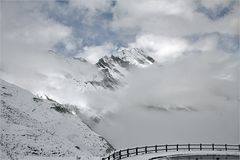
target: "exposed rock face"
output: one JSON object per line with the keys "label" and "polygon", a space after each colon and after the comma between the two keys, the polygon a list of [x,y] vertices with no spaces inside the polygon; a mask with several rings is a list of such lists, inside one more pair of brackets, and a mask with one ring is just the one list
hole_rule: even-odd
{"label": "exposed rock face", "polygon": [[124,84],[124,77],[128,72],[131,67],[146,67],[150,65],[156,61],[151,57],[146,55],[145,55],[144,51],[140,49],[134,48],[132,49],[126,49],[119,52],[114,55],[109,56],[105,56],[99,60],[96,64],[96,65],[100,70],[100,72],[103,77],[103,79],[99,81],[91,81],[87,82],[90,83],[94,86],[100,87],[113,90]]}

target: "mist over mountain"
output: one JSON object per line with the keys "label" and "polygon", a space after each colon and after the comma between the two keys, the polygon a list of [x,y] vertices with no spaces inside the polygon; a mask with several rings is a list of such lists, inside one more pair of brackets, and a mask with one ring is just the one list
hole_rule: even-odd
{"label": "mist over mountain", "polygon": [[143,0],[87,0],[21,1],[12,1],[2,0],[0,26],[1,31],[0,54],[1,116],[1,153],[9,159],[20,159],[29,156],[50,157],[54,158],[62,157],[75,158],[80,155],[86,159],[98,158],[112,150],[147,145],[178,143],[239,143],[240,127],[239,121],[240,91],[240,41],[239,28],[240,2],[236,0],[153,0],[149,1]]}
{"label": "mist over mountain", "polygon": [[[83,121],[96,131],[105,137],[117,148],[154,143],[160,134],[165,140],[159,140],[159,143],[169,143],[190,141],[195,142],[205,141],[206,134],[199,131],[208,131],[208,137],[210,141],[222,143],[222,139],[231,143],[238,141],[238,119],[239,89],[235,87],[239,85],[239,55],[225,52],[220,50],[202,51],[195,51],[195,49],[188,53],[184,52],[177,57],[163,62],[154,59],[141,49],[134,48],[121,50],[111,55],[107,55],[99,59],[97,63],[93,64],[81,58],[70,58],[54,54],[45,54],[52,61],[51,66],[52,71],[47,68],[47,72],[39,71],[28,72],[29,81],[21,81],[19,75],[10,74],[6,71],[1,73],[5,79],[15,77],[16,83],[30,90],[34,93],[43,97],[47,96],[62,103],[77,105],[83,115]],[[173,133],[177,132],[181,134],[180,138],[168,135],[169,132]],[[235,130],[234,134],[231,134],[231,138],[227,138],[228,130]],[[185,132],[189,127],[196,132],[191,132],[192,136]],[[205,123],[210,125],[204,125],[192,123],[187,123],[192,121]],[[171,124],[171,119],[178,119],[179,124],[175,125],[175,121]],[[221,126],[226,126],[231,127],[227,130],[223,131]],[[148,133],[152,136],[143,137]],[[168,121],[168,126],[164,124]],[[131,135],[127,131],[131,130]],[[213,119],[214,115],[217,120]],[[135,129],[135,126],[140,129]],[[214,137],[216,133],[218,136]],[[169,127],[171,125],[175,127]]]}

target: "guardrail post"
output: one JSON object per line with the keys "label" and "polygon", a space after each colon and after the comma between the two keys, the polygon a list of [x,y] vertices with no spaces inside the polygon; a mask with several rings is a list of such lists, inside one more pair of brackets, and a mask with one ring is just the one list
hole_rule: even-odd
{"label": "guardrail post", "polygon": [[127,157],[129,157],[129,149],[127,149]]}
{"label": "guardrail post", "polygon": [[113,154],[113,159],[115,159],[115,150]]}
{"label": "guardrail post", "polygon": [[178,151],[178,143],[176,146],[176,150]]}
{"label": "guardrail post", "polygon": [[238,145],[239,149],[240,152],[240,145]]}
{"label": "guardrail post", "polygon": [[[157,145],[155,145],[155,151],[157,154]],[[240,150],[240,145],[239,148]]]}
{"label": "guardrail post", "polygon": [[119,152],[119,159],[122,159],[121,150]]}
{"label": "guardrail post", "polygon": [[227,144],[225,144],[225,149],[227,152]]}
{"label": "guardrail post", "polygon": [[190,144],[188,144],[188,151],[190,151]]}
{"label": "guardrail post", "polygon": [[214,150],[214,144],[212,144],[212,150]]}
{"label": "guardrail post", "polygon": [[138,155],[138,147],[136,147],[136,155]]}
{"label": "guardrail post", "polygon": [[168,146],[167,143],[165,147],[167,148],[165,148],[167,153],[168,149]]}
{"label": "guardrail post", "polygon": [[200,144],[200,152],[202,149],[202,144]]}
{"label": "guardrail post", "polygon": [[147,154],[147,146],[145,146],[145,154]]}

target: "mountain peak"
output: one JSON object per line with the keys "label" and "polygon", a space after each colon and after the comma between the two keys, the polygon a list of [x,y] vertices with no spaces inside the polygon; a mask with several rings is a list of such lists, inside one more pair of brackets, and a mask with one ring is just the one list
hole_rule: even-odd
{"label": "mountain peak", "polygon": [[152,64],[155,60],[151,57],[146,55],[142,49],[134,48],[130,49],[124,49],[110,56],[105,56],[99,59],[96,65],[100,70],[100,72],[103,76],[103,80],[99,81],[90,81],[91,84],[95,86],[103,86],[103,88],[107,88],[114,89],[116,88],[123,83],[124,83],[124,77],[128,74],[128,70],[132,67],[146,67]]}
{"label": "mountain peak", "polygon": [[151,57],[146,54],[142,49],[136,48],[132,48],[128,49],[124,49],[117,53],[117,56],[118,54],[120,58],[131,63],[131,64],[135,65],[139,67],[146,67],[151,64],[155,62],[155,60]]}
{"label": "mountain peak", "polygon": [[136,48],[131,48],[129,49],[125,49],[121,50],[110,56],[107,56],[107,55],[103,57],[96,63],[98,67],[106,68],[112,68],[112,66],[116,66],[116,64],[120,65],[121,67],[128,68],[130,64],[131,65],[132,65],[140,67],[146,67],[151,64],[155,62],[155,60],[151,57],[146,54],[142,49]]}

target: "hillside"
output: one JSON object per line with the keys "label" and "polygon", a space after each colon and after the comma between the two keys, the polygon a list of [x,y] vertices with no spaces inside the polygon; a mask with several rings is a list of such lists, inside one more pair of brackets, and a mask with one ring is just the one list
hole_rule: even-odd
{"label": "hillside", "polygon": [[35,96],[29,92],[14,85],[8,83],[0,79],[1,94],[0,92],[1,100],[1,113],[0,111],[1,131],[1,159],[5,160],[9,159],[14,160],[35,156],[40,157],[80,157],[85,160],[91,160],[95,157],[106,154],[112,150],[111,146],[102,138],[91,130],[88,126],[84,124],[78,116],[72,113],[57,102],[49,100],[44,100]]}

